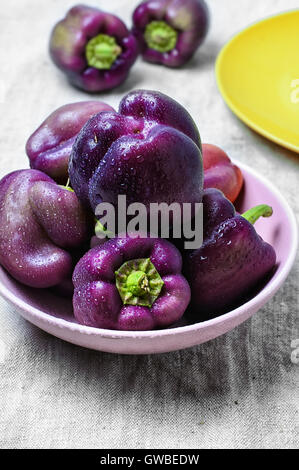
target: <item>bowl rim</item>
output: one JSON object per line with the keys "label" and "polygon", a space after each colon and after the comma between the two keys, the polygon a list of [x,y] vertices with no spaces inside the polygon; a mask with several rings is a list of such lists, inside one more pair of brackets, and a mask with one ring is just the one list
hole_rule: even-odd
{"label": "bowl rim", "polygon": [[256,171],[247,165],[234,159],[233,163],[238,165],[241,169],[250,174],[264,184],[277,198],[285,211],[291,227],[291,242],[289,252],[285,263],[277,277],[270,280],[262,290],[254,297],[240,306],[226,313],[211,319],[189,325],[167,328],[160,330],[138,331],[128,331],[110,330],[82,325],[68,321],[41,311],[37,308],[31,306],[12,292],[0,282],[0,295],[19,309],[26,312],[29,317],[38,319],[49,325],[64,329],[84,335],[113,339],[130,339],[134,340],[139,339],[162,337],[166,337],[194,332],[209,327],[216,327],[221,323],[237,318],[244,310],[249,311],[257,310],[263,301],[274,295],[285,280],[291,269],[296,257],[298,242],[298,234],[296,218],[293,211],[284,197],[276,187],[263,176],[259,175]]}
{"label": "bowl rim", "polygon": [[233,113],[249,127],[261,135],[281,146],[297,153],[299,153],[299,146],[287,141],[272,133],[252,120],[244,113],[240,109],[233,99],[231,99],[227,90],[223,84],[221,68],[225,59],[225,55],[233,42],[234,42],[249,30],[253,29],[264,23],[283,16],[293,15],[294,14],[299,13],[299,8],[293,9],[271,15],[255,22],[244,28],[230,37],[221,49],[216,59],[215,66],[215,71],[217,86],[224,100]]}

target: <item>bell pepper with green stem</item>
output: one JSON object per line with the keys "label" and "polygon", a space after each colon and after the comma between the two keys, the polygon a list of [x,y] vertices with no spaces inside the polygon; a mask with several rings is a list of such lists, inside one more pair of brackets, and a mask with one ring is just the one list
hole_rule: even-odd
{"label": "bell pepper with green stem", "polygon": [[276,261],[276,255],[272,246],[264,241],[257,233],[253,225],[259,217],[270,217],[272,213],[272,208],[264,204],[254,207],[242,215],[236,214],[235,208],[223,195],[218,189],[206,189],[203,196],[204,238],[202,246],[198,249],[185,255],[185,274],[190,283],[192,295],[192,305],[194,314],[197,319],[206,319],[229,310],[239,303],[256,288],[262,285],[265,278],[274,268]]}
{"label": "bell pepper with green stem", "polygon": [[81,259],[75,268],[73,276],[74,292],[73,302],[74,314],[79,323],[93,327],[123,330],[148,330],[171,325],[180,319],[184,313],[190,301],[190,288],[188,283],[181,273],[182,265],[182,259],[180,253],[171,243],[166,240],[147,237],[143,238],[135,238],[131,235],[112,239],[103,244],[92,249]]}
{"label": "bell pepper with green stem", "polygon": [[138,55],[138,46],[134,36],[129,31],[124,23],[116,16],[93,7],[78,5],[70,9],[64,19],[57,23],[52,32],[50,42],[50,54],[53,61],[67,76],[72,84],[88,92],[99,92],[111,89],[121,84],[127,78],[128,74]]}
{"label": "bell pepper with green stem", "polygon": [[146,0],[139,5],[134,12],[133,17],[133,32],[139,42],[144,59],[150,62],[159,63],[169,67],[178,67],[184,65],[194,54],[203,41],[207,33],[209,25],[209,13],[206,3],[202,0]]}

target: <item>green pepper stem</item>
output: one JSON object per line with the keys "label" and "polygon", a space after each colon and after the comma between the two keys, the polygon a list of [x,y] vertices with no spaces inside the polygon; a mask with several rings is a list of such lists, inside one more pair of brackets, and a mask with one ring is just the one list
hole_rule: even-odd
{"label": "green pepper stem", "polygon": [[261,204],[254,207],[242,214],[242,216],[252,224],[253,224],[261,217],[268,217],[272,216],[273,212],[273,208],[265,204]]}
{"label": "green pepper stem", "polygon": [[127,281],[127,289],[129,293],[130,291],[133,295],[140,296],[146,295],[149,291],[149,283],[148,279],[146,275],[143,271],[134,271],[128,276]]}
{"label": "green pepper stem", "polygon": [[73,192],[75,191],[71,188],[70,183],[70,178],[68,178],[66,185],[58,185],[62,188],[71,192]]}
{"label": "green pepper stem", "polygon": [[93,38],[87,43],[86,50],[86,57],[88,65],[93,68],[106,70],[110,69],[117,58],[122,52],[121,47],[117,43],[115,37],[104,34],[100,34]]}
{"label": "green pepper stem", "polygon": [[101,223],[102,222],[98,221],[95,217],[95,235],[99,238],[101,239],[106,238],[113,238],[113,233],[105,228]]}
{"label": "green pepper stem", "polygon": [[177,31],[164,21],[151,21],[146,27],[144,35],[145,40],[149,48],[156,50],[162,53],[171,51],[175,48],[177,41],[178,34]]}
{"label": "green pepper stem", "polygon": [[116,286],[123,302],[123,304],[151,307],[152,305],[159,296],[164,283],[155,267],[149,258],[144,259],[138,259],[127,261],[115,272]]}

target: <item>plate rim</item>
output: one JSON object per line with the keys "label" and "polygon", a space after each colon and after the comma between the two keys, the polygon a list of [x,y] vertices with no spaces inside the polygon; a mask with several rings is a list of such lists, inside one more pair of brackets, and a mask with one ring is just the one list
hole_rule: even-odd
{"label": "plate rim", "polygon": [[278,137],[257,124],[249,118],[241,111],[239,109],[229,97],[222,82],[221,75],[221,69],[224,59],[225,54],[232,43],[249,30],[252,29],[261,24],[272,20],[272,19],[290,15],[295,13],[299,13],[299,8],[294,9],[275,14],[257,21],[244,28],[230,37],[221,49],[217,56],[215,64],[215,73],[217,85],[221,95],[227,105],[234,114],[249,127],[269,140],[296,153],[299,153],[299,144],[298,146]]}

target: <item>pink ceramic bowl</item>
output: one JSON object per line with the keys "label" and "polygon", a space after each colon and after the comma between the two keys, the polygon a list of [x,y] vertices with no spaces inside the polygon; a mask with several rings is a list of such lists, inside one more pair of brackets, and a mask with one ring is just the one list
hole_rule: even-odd
{"label": "pink ceramic bowl", "polygon": [[277,256],[277,270],[265,287],[253,298],[241,306],[223,315],[204,322],[156,331],[140,332],[122,332],[88,327],[77,324],[73,318],[71,302],[65,299],[60,298],[48,291],[29,288],[21,285],[10,277],[0,266],[0,294],[9,302],[14,305],[23,317],[35,325],[49,333],[74,344],[97,350],[125,354],[141,354],[166,352],[182,349],[203,343],[224,334],[246,320],[261,308],[276,292],[285,280],[291,268],[295,258],[297,247],[297,228],[295,218],[290,208],[285,200],[271,184],[247,166],[237,163],[243,171],[245,182],[245,188],[239,200],[237,208],[241,213],[253,206],[262,203],[272,205],[274,213],[270,219],[259,220],[255,226],[257,230],[263,238],[274,246]]}

